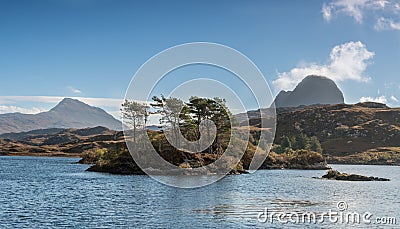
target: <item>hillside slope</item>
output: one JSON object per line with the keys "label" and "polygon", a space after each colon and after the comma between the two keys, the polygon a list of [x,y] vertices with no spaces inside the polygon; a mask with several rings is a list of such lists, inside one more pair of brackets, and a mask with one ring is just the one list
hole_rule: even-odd
{"label": "hillside slope", "polygon": [[49,156],[72,156],[79,157],[84,150],[97,149],[119,146],[125,146],[125,141],[122,131],[116,131],[103,127],[99,126],[94,128],[76,129],[72,128],[68,129],[47,129],[9,134],[4,134],[0,135],[0,155],[26,155]]}
{"label": "hillside slope", "polygon": [[[324,154],[330,162],[349,163],[386,164],[400,164],[400,161],[397,161],[400,156],[400,108],[390,108],[383,104],[375,103],[360,103],[353,105],[348,105],[344,104],[334,105],[299,107],[295,109],[277,109],[277,125],[275,143],[280,144],[284,136],[294,136],[302,134],[309,136],[316,136],[320,140],[324,150]],[[258,111],[253,111],[249,124],[256,127],[260,125],[260,118],[255,115]]]}
{"label": "hillside slope", "polygon": [[5,133],[29,131],[31,130],[53,128],[83,128],[99,126],[104,126],[110,129],[118,130],[122,130],[122,124],[111,115],[99,108],[88,105],[75,99],[66,98],[49,111],[36,114],[24,114],[18,113],[0,114],[0,134]]}

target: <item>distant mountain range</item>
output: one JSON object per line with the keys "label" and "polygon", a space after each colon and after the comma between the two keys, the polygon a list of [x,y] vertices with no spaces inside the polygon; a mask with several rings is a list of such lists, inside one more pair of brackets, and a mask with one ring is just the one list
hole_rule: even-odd
{"label": "distant mountain range", "polygon": [[300,82],[293,91],[281,91],[276,97],[273,106],[277,108],[288,107],[293,107],[313,105],[317,104],[322,105],[344,104],[344,98],[343,94],[337,86],[334,81],[326,77],[313,75],[309,75]]}
{"label": "distant mountain range", "polygon": [[122,123],[100,108],[91,106],[75,99],[66,98],[49,111],[36,114],[28,114],[16,113],[0,114],[0,134],[4,133],[28,131],[40,129],[55,128],[85,128],[90,127],[103,126],[113,130],[122,130]]}
{"label": "distant mountain range", "polygon": [[[373,103],[361,103],[353,105],[346,104],[305,106],[296,108],[278,108],[276,136],[275,143],[280,144],[284,136],[296,136],[303,134],[310,136],[316,136],[320,141],[324,150],[323,155],[329,163],[400,165],[400,108],[389,108],[383,104]],[[77,157],[86,150],[108,149],[113,150],[126,148],[124,135],[122,131],[116,131],[101,127],[80,129],[62,129],[58,128],[44,129],[18,133],[0,134],[0,155],[26,155],[59,156],[73,156]],[[258,111],[252,111],[250,121],[253,139],[258,139],[261,120]]]}

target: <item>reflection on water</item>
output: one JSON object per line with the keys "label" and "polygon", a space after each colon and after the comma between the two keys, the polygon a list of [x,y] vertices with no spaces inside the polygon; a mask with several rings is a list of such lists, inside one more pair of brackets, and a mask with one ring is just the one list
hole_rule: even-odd
{"label": "reflection on water", "polygon": [[[238,227],[247,228],[283,227],[278,224],[262,224],[257,221],[257,215],[266,208],[276,211],[305,212],[325,212],[330,209],[335,210],[337,201],[347,201],[350,210],[361,212],[369,211],[377,216],[394,216],[400,219],[399,183],[400,177],[400,167],[378,166],[364,166],[334,165],[335,169],[344,172],[390,178],[391,182],[353,182],[312,179],[312,177],[322,176],[326,171],[281,170],[261,171],[251,174],[227,177],[216,183],[209,186],[195,189],[179,189],[163,185],[146,176],[123,176],[86,172],[87,165],[74,164],[79,159],[22,157],[0,157],[0,227],[12,228],[19,227],[93,227],[134,227],[191,228],[196,227],[221,228]],[[289,224],[284,226],[303,228],[308,227],[313,228],[317,225],[293,225]],[[334,227],[338,225],[326,224],[319,227]],[[358,225],[360,229],[366,225]]]}

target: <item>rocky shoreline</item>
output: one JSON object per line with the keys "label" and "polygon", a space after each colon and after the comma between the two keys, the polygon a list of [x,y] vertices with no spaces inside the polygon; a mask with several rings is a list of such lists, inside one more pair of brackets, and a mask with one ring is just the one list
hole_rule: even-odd
{"label": "rocky shoreline", "polygon": [[297,170],[328,170],[332,168],[325,162],[321,162],[319,163],[303,165],[305,164],[299,164],[287,165],[285,166],[277,164],[273,165],[264,165],[259,169],[272,170],[280,169]]}
{"label": "rocky shoreline", "polygon": [[[116,152],[95,152],[91,151],[82,155],[82,160],[78,163],[87,164],[92,164],[87,171],[96,172],[104,172],[112,174],[133,175],[141,175],[146,174],[136,164],[126,149]],[[326,162],[321,155],[314,152],[302,152],[302,156],[291,156],[279,155],[272,153],[268,156],[260,168],[260,169],[271,170],[277,169],[310,170],[326,170],[331,168]],[[206,170],[199,171],[194,169],[204,166],[218,159],[218,156],[214,154],[202,153],[193,154],[181,152],[163,152],[162,155],[166,154],[175,161],[175,165],[183,169],[183,171],[170,171],[169,174],[188,175],[214,175],[218,173],[218,168],[214,171]],[[247,159],[243,159],[227,174],[232,175],[246,174],[250,163]],[[151,169],[151,174],[162,175],[166,175],[165,172],[155,169]],[[309,157],[310,153],[314,157]]]}

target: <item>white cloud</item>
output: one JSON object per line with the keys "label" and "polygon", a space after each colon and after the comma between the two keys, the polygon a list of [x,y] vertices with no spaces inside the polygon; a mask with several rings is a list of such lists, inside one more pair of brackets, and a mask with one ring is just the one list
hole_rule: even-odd
{"label": "white cloud", "polygon": [[115,98],[96,98],[78,97],[72,97],[70,98],[76,99],[93,106],[108,107],[120,108],[122,103],[123,103],[123,99]]}
{"label": "white cloud", "polygon": [[399,98],[398,100],[395,96],[391,96],[390,99],[395,102],[399,102]]}
{"label": "white cloud", "polygon": [[362,42],[358,41],[359,42],[350,42],[335,46],[332,50],[328,61],[324,64],[311,63],[307,64],[303,63],[301,67],[295,67],[288,72],[278,73],[278,79],[272,82],[276,89],[281,90],[291,90],[305,77],[309,75],[319,75],[328,77],[337,82],[348,80],[353,80],[361,82],[366,82],[370,80],[370,77],[363,75],[366,69],[374,55],[374,52],[370,52]]}
{"label": "white cloud", "polygon": [[373,102],[386,104],[387,102],[386,96],[382,96],[384,95],[377,97],[362,97],[360,98],[360,102]]}
{"label": "white cloud", "polygon": [[397,12],[398,11],[400,11],[400,3],[395,3],[393,7],[393,10]]}
{"label": "white cloud", "polygon": [[[61,100],[65,98],[66,97],[52,96],[0,96],[0,104],[11,104],[23,102],[27,102],[46,103],[55,104],[61,101]],[[115,107],[119,108],[123,101],[123,99],[115,98],[101,98],[79,97],[70,97],[68,98],[76,99],[93,106],[110,107]]]}
{"label": "white cloud", "polygon": [[0,96],[0,104],[11,104],[21,102],[33,102],[52,103],[57,103],[61,101],[64,97],[50,96]]}
{"label": "white cloud", "polygon": [[0,105],[0,114],[11,113],[15,113],[15,112],[27,114],[36,114],[41,112],[46,111],[46,110],[47,109],[34,107],[30,108],[25,108],[14,106]]}
{"label": "white cloud", "polygon": [[[323,4],[322,13],[323,11],[323,16],[325,20],[330,21],[332,18],[332,13],[336,15],[343,14],[355,18],[353,19],[359,23],[361,23],[363,19],[363,9],[366,7],[368,0],[335,0],[337,1],[333,1],[328,4]],[[374,1],[376,0],[371,0]]]}
{"label": "white cloud", "polygon": [[330,21],[332,18],[332,7],[324,3],[322,9],[323,16],[325,20]]}
{"label": "white cloud", "polygon": [[117,119],[120,120],[121,120],[122,114],[121,116],[121,111],[119,110],[116,110],[112,111],[106,111]]}
{"label": "white cloud", "polygon": [[69,86],[70,87],[67,87],[72,93],[77,94],[82,94],[82,91],[73,87]]}
{"label": "white cloud", "polygon": [[384,8],[389,4],[389,1],[387,0],[375,0],[374,3],[379,6],[379,7],[383,9]]}
{"label": "white cloud", "polygon": [[390,30],[388,29],[398,30],[399,23],[394,22],[400,20],[400,4],[399,0],[390,0],[392,1],[384,0],[333,0],[328,3],[324,3],[322,6],[322,12],[323,18],[327,21],[331,21],[334,16],[346,15],[353,18],[359,24],[363,23],[365,17],[369,17],[373,20],[376,20],[376,23],[374,27],[377,30]]}
{"label": "white cloud", "polygon": [[390,30],[400,30],[400,22],[395,22],[391,19],[382,17],[380,17],[377,21],[374,27],[377,31]]}

